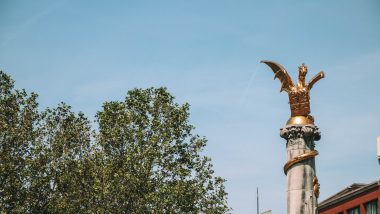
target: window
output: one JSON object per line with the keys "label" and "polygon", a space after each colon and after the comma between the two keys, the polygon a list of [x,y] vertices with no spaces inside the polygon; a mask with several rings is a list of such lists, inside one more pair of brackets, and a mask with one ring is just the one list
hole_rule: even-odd
{"label": "window", "polygon": [[366,214],[379,214],[378,211],[378,201],[376,200],[365,204],[365,206]]}
{"label": "window", "polygon": [[359,206],[348,210],[347,209],[347,214],[360,214],[360,207]]}

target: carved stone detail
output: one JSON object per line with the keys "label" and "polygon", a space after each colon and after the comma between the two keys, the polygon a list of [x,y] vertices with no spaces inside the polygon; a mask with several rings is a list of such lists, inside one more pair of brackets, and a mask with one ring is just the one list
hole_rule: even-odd
{"label": "carved stone detail", "polygon": [[288,125],[283,128],[280,129],[280,136],[288,141],[292,139],[293,140],[297,139],[302,138],[307,141],[311,140],[316,141],[320,140],[321,136],[321,134],[317,126],[313,125]]}

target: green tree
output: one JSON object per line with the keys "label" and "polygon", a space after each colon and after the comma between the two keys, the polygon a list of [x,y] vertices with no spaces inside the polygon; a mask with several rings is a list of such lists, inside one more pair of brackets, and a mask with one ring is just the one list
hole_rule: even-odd
{"label": "green tree", "polygon": [[28,183],[27,174],[28,165],[27,161],[29,156],[31,142],[32,144],[38,136],[37,124],[39,120],[38,105],[36,101],[37,95],[33,93],[28,95],[25,90],[14,90],[14,81],[7,75],[0,70],[0,210],[6,210],[14,212],[23,212],[28,193],[27,188]]}
{"label": "green tree", "polygon": [[131,213],[152,213],[158,211],[165,213],[224,213],[229,211],[226,201],[226,194],[222,178],[213,176],[212,166],[209,158],[199,154],[206,145],[206,139],[192,133],[194,127],[188,123],[189,115],[189,104],[180,105],[174,102],[174,97],[168,93],[165,88],[150,88],[145,90],[139,89],[130,90],[124,102],[106,102],[103,106],[103,110],[97,113],[97,120],[99,124],[99,135],[98,139],[104,155],[104,177],[108,185],[103,188],[105,206],[109,210],[114,210],[118,213],[124,212]]}
{"label": "green tree", "polygon": [[32,156],[30,164],[29,201],[28,211],[32,213],[40,212],[51,213],[57,213],[63,210],[68,213],[73,213],[82,212],[88,209],[88,199],[90,199],[92,182],[91,175],[91,168],[87,167],[89,161],[91,161],[91,149],[90,145],[91,137],[91,129],[89,120],[81,112],[77,115],[71,111],[68,105],[62,103],[56,108],[52,109],[48,108],[41,115],[40,131],[38,139],[33,146],[31,152]]}
{"label": "green tree", "polygon": [[227,205],[227,194],[224,187],[224,179],[214,176],[210,159],[200,153],[206,145],[206,139],[193,133],[194,127],[189,124],[189,104],[180,105],[174,102],[174,97],[164,88],[135,89],[130,91],[123,102],[106,102],[96,116],[98,127],[96,131],[92,130],[90,121],[81,113],[75,114],[68,105],[62,103],[55,108],[49,108],[41,112],[38,111],[37,95],[14,89],[14,82],[6,73],[0,72],[0,211],[11,213],[226,213],[231,210]]}

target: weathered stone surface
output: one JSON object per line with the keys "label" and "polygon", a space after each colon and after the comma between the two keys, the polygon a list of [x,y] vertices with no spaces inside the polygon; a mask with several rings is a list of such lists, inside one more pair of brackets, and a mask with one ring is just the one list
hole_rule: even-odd
{"label": "weathered stone surface", "polygon": [[[310,158],[302,161],[291,166],[287,172],[287,214],[315,214],[316,212],[317,199],[313,190],[313,180],[316,175],[315,168],[315,157]],[[315,145],[314,141],[318,141],[321,136],[320,132],[317,126],[311,125],[288,125],[281,129],[280,136],[286,140],[287,157],[287,161],[290,161],[302,155],[314,150]]]}

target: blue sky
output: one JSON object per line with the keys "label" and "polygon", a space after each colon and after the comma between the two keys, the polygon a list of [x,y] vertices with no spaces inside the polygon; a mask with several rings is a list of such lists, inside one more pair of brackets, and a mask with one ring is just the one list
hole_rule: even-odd
{"label": "blue sky", "polygon": [[380,76],[380,1],[359,1],[344,0],[330,1],[290,1],[216,0],[106,1],[39,1],[0,0],[0,69],[11,75],[16,81],[16,86],[38,93],[41,108],[56,106],[61,100],[73,106],[74,111],[83,111],[91,120],[104,101],[122,100],[129,89],[166,86],[179,103],[189,102],[191,106],[191,123],[196,126],[196,132],[207,137],[209,142],[205,153],[212,158],[217,175],[227,178],[226,188],[229,193],[229,205],[234,209],[233,213],[256,213],[255,191],[258,186],[261,194],[260,201],[262,211],[272,209],[274,213],[286,213],[286,178],[282,170],[285,159],[285,141],[279,137],[279,130],[286,122],[290,114],[286,93],[279,93],[280,83],[273,79],[273,73],[259,60],[268,59],[281,63],[295,79],[298,65],[304,62],[309,68],[308,79],[321,70],[325,70],[326,78],[316,84],[311,92],[311,110],[322,133],[322,137],[316,147],[320,154],[316,159],[317,172],[321,185],[321,200],[355,182],[371,182],[380,178],[380,167],[376,160],[376,136],[380,135],[380,97],[378,88]]}

